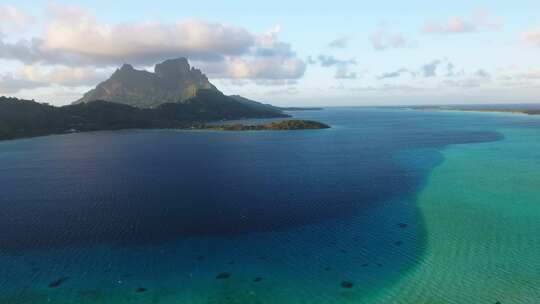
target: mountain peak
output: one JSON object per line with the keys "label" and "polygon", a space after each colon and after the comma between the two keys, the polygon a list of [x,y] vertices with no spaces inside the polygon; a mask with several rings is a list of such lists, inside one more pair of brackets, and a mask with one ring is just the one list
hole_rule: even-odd
{"label": "mountain peak", "polygon": [[122,65],[120,69],[121,70],[129,71],[134,70],[133,66],[129,64],[126,64],[126,63]]}
{"label": "mountain peak", "polygon": [[79,100],[74,103],[88,102],[95,100],[101,100],[125,104],[141,108],[152,108],[164,103],[182,102],[197,95],[197,92],[201,89],[207,89],[219,92],[215,86],[211,84],[206,76],[198,69],[191,67],[186,57],[166,60],[155,65],[154,73],[142,70],[138,70],[129,64],[125,64],[115,71],[109,79],[101,83],[94,89],[88,92]]}
{"label": "mountain peak", "polygon": [[129,64],[123,64],[120,68],[116,69],[116,70],[111,77],[112,78],[122,77],[122,75],[128,75],[134,72],[135,70],[133,66]]}
{"label": "mountain peak", "polygon": [[188,60],[183,57],[178,58],[166,60],[160,63],[155,65],[154,71],[157,76],[162,78],[166,78],[175,77],[173,78],[183,77],[190,72],[190,66]]}

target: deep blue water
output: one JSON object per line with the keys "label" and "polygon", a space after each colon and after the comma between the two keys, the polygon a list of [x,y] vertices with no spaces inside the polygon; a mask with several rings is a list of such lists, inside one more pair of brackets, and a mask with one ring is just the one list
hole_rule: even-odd
{"label": "deep blue water", "polygon": [[[488,116],[389,109],[333,108],[321,111],[295,112],[295,117],[314,119],[332,125],[328,130],[269,132],[224,132],[157,130],[134,130],[73,134],[0,142],[0,300],[11,303],[51,299],[59,303],[95,302],[112,297],[129,302],[137,299],[132,290],[141,285],[159,302],[165,303],[170,296],[195,300],[221,290],[215,279],[216,273],[229,272],[236,289],[243,289],[255,277],[262,277],[274,286],[267,296],[277,299],[308,288],[313,294],[304,295],[303,299],[338,299],[341,279],[362,282],[366,293],[393,281],[414,264],[421,252],[423,239],[422,220],[416,211],[414,200],[430,170],[442,161],[439,151],[447,145],[491,141],[501,139],[494,126],[510,121]],[[49,288],[50,282],[67,277],[58,287]]]}

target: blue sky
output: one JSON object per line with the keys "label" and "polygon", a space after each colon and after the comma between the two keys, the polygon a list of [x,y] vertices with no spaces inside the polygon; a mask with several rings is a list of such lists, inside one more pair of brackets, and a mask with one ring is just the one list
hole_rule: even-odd
{"label": "blue sky", "polygon": [[258,3],[254,1],[147,1],[134,5],[132,1],[0,1],[0,95],[11,95],[60,105],[71,102],[104,79],[123,63],[130,63],[139,68],[152,70],[153,64],[168,58],[187,56],[194,66],[201,68],[222,91],[281,105],[359,105],[540,102],[540,4],[536,1],[429,1],[275,1]]}

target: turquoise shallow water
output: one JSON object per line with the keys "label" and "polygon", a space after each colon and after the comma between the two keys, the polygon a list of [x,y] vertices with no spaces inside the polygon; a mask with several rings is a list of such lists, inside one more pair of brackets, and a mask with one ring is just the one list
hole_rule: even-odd
{"label": "turquoise shallow water", "polygon": [[427,238],[425,249],[414,269],[406,274],[396,285],[381,292],[373,301],[401,303],[538,303],[540,299],[540,189],[540,134],[536,128],[511,128],[498,130],[505,136],[504,140],[491,143],[452,146],[443,151],[445,161],[432,172],[418,198],[417,204],[424,219]]}
{"label": "turquoise shallow water", "polygon": [[[0,303],[497,303],[536,303],[540,292],[539,204],[539,119],[522,116],[351,108],[299,113],[300,118],[317,119],[331,124],[334,129],[321,131],[224,133],[214,132],[140,131],[103,132],[49,137],[0,143],[0,184],[4,186],[0,227]],[[341,287],[343,281],[352,282],[352,288]]]}

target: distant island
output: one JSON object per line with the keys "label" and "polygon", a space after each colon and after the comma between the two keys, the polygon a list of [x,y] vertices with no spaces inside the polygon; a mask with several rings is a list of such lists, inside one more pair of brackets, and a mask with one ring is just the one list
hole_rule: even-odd
{"label": "distant island", "polygon": [[536,115],[540,115],[540,110],[536,109],[521,109],[503,108],[499,109],[495,108],[483,108],[473,109],[461,108],[457,108],[453,110],[461,111],[465,111],[484,112],[491,112],[512,113],[519,114]]}
{"label": "distant island", "polygon": [[472,106],[416,106],[412,109],[421,110],[458,111],[477,112],[513,113],[517,114],[536,115],[540,115],[540,109],[537,108],[533,109],[516,106],[508,105],[487,106],[481,105],[476,105]]}
{"label": "distant island", "polygon": [[325,108],[319,107],[280,107],[279,109],[283,110],[284,111],[317,111],[322,110]]}
{"label": "distant island", "polygon": [[200,129],[216,130],[225,131],[253,131],[276,130],[298,130],[321,129],[327,129],[331,126],[319,122],[307,120],[282,120],[284,121],[273,122],[265,124],[257,125],[232,124],[218,125],[206,125],[194,126],[191,128]]}
{"label": "distant island", "polygon": [[[58,107],[29,100],[5,97],[0,97],[0,140],[65,133],[105,130],[130,129],[134,128],[145,129],[174,128],[181,129],[208,128],[206,123],[219,121],[255,118],[289,118],[283,111],[318,109],[319,108],[281,108],[251,100],[237,95],[227,96],[216,88],[201,71],[190,66],[186,58],[180,58],[165,61],[156,65],[154,73],[138,70],[127,64],[116,70],[109,79],[99,84],[80,99],[69,105]],[[267,130],[292,130],[321,128],[323,124],[316,126],[316,122],[296,121],[266,126]],[[257,126],[245,126],[241,128],[255,130],[263,127]]]}

